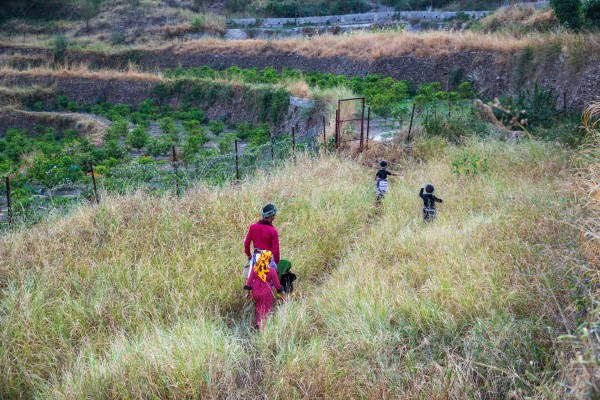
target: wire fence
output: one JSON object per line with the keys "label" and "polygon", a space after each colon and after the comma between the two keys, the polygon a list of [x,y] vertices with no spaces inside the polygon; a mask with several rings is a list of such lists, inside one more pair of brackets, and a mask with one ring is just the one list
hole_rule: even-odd
{"label": "wire fence", "polygon": [[259,171],[272,168],[292,157],[295,152],[307,152],[315,155],[319,148],[311,136],[294,137],[285,135],[270,139],[267,143],[258,145],[241,141],[234,143],[231,152],[202,154],[190,160],[181,160],[175,147],[169,159],[151,160],[143,156],[125,164],[114,166],[105,176],[95,173],[93,165],[72,167],[86,170],[86,176],[83,181],[73,182],[66,180],[51,188],[28,183],[28,187],[15,188],[11,183],[10,177],[5,177],[0,188],[0,233],[5,233],[16,226],[31,225],[37,223],[51,215],[65,215],[81,205],[99,202],[101,197],[109,193],[126,194],[141,190],[156,195],[171,193],[182,195],[187,188],[200,182],[215,185],[242,179]]}

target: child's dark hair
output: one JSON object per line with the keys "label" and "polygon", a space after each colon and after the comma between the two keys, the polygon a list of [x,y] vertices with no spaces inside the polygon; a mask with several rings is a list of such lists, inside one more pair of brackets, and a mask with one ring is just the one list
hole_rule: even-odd
{"label": "child's dark hair", "polygon": [[388,162],[384,160],[383,159],[380,163],[381,168],[386,168],[388,166]]}
{"label": "child's dark hair", "polygon": [[434,186],[431,184],[427,184],[425,188],[426,193],[433,193],[434,191]]}

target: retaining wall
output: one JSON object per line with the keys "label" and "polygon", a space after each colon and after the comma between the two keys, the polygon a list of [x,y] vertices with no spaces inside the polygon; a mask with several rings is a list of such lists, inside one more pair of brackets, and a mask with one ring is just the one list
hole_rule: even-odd
{"label": "retaining wall", "polygon": [[[271,18],[261,19],[257,18],[235,19],[227,20],[231,24],[246,27],[251,26],[267,28],[271,28],[289,26],[312,25],[341,24],[367,23],[391,21],[395,19],[404,19],[441,20],[454,18],[460,13],[456,12],[445,12],[427,11],[395,12],[387,11],[389,12],[382,12],[340,15],[303,17],[299,18]],[[468,11],[462,12],[472,19],[479,19],[486,16],[491,12],[485,11]]]}

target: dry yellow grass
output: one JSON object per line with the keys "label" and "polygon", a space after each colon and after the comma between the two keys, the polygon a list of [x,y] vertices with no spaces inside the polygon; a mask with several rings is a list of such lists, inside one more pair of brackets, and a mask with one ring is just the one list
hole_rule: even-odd
{"label": "dry yellow grass", "polygon": [[153,82],[159,82],[164,79],[159,76],[148,73],[138,71],[134,65],[129,64],[128,70],[115,70],[111,69],[91,70],[87,64],[82,64],[54,67],[49,66],[20,70],[5,66],[0,66],[0,76],[35,77],[46,76],[51,77],[74,78],[89,78],[101,80],[122,79],[137,80]]}
{"label": "dry yellow grass", "polygon": [[569,50],[569,44],[575,40],[582,40],[592,49],[600,49],[599,35],[580,35],[563,33],[559,35],[532,35],[520,38],[502,34],[486,34],[471,32],[455,33],[435,31],[421,34],[407,33],[354,33],[350,35],[336,36],[325,35],[306,39],[288,39],[275,41],[255,40],[241,40],[227,41],[215,39],[196,40],[170,46],[177,55],[181,55],[196,52],[220,54],[233,54],[258,55],[268,53],[293,53],[308,57],[346,57],[357,60],[366,60],[371,61],[382,58],[390,58],[411,55],[419,57],[440,57],[463,51],[482,51],[513,54],[527,47],[542,48],[556,42],[563,43],[565,52]]}

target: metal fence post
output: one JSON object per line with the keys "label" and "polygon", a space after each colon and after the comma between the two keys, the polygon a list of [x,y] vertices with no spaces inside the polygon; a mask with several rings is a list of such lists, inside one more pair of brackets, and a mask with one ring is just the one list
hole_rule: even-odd
{"label": "metal fence post", "polygon": [[340,113],[341,115],[339,107],[336,111],[336,115],[335,132],[335,148],[338,149],[340,144]]}
{"label": "metal fence post", "polygon": [[296,128],[292,127],[292,151],[295,152],[296,143],[295,142],[295,129]]}
{"label": "metal fence post", "polygon": [[365,106],[365,100],[363,97],[362,101],[361,118],[360,137],[359,153],[363,151],[364,137],[364,126]]}
{"label": "metal fence post", "polygon": [[270,140],[270,150],[272,162],[274,162],[274,140],[272,132],[269,132]]}
{"label": "metal fence post", "polygon": [[10,185],[10,178],[6,175],[5,179],[7,195],[7,205],[9,221],[9,226],[12,226],[13,223],[12,206],[11,190]]}
{"label": "metal fence post", "polygon": [[239,170],[239,166],[238,147],[238,141],[237,138],[234,142],[235,148],[235,160],[236,176],[236,180],[240,180]]}
{"label": "metal fence post", "polygon": [[322,116],[323,124],[323,143],[325,150],[326,151],[327,151],[326,136],[326,123],[325,116]]}
{"label": "metal fence post", "polygon": [[99,195],[98,197],[97,187],[93,165],[94,164],[90,163],[90,168],[93,185],[94,194],[96,203],[99,204],[100,202]]}
{"label": "metal fence post", "polygon": [[176,196],[179,196],[180,191],[179,190],[178,166],[176,148],[174,145],[172,148],[172,155],[173,159],[172,164],[174,171],[175,186],[175,190]]}
{"label": "metal fence post", "polygon": [[413,104],[410,123],[408,135],[407,137],[407,141],[411,141],[411,135],[413,123],[414,116],[415,112],[415,108],[416,104],[414,102]]}
{"label": "metal fence post", "polygon": [[370,122],[371,108],[372,107],[368,106],[367,118],[367,122],[366,139],[366,149],[368,149],[369,138],[370,128]]}

